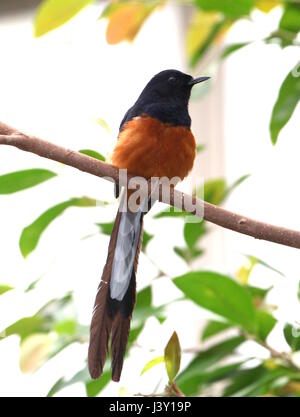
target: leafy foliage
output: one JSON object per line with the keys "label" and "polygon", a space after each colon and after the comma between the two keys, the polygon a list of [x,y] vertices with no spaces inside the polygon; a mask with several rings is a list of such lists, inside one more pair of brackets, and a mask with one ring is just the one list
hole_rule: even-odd
{"label": "leafy foliage", "polygon": [[42,183],[56,176],[56,174],[50,171],[43,169],[28,169],[30,170],[19,171],[7,174],[0,176],[0,194],[10,194],[30,188]]}
{"label": "leafy foliage", "polygon": [[[185,395],[197,395],[218,381],[224,381],[221,396],[283,395],[300,396],[300,370],[293,361],[294,353],[300,351],[299,329],[296,323],[285,325],[282,334],[290,348],[289,352],[277,352],[268,345],[268,337],[278,322],[266,300],[270,288],[264,289],[250,285],[249,280],[256,265],[260,265],[282,275],[279,271],[254,256],[247,256],[247,263],[238,270],[235,278],[212,271],[197,270],[173,279],[174,285],[182,291],[185,299],[217,316],[214,320],[208,321],[201,334],[201,340],[195,348],[191,362],[182,367],[181,360],[185,352],[175,331],[168,342],[163,355],[156,356],[144,365],[143,374],[159,364],[165,363],[165,376],[168,380],[168,386],[163,395],[177,395],[180,389]],[[191,0],[192,15],[186,36],[186,49],[190,66],[195,67],[218,45],[224,40],[229,29],[241,19],[250,17],[254,8],[267,13],[277,6],[281,6],[282,14],[279,24],[265,40],[267,46],[273,40],[279,41],[281,47],[298,46],[297,39],[300,29],[300,7],[298,3],[278,0]],[[79,322],[72,294],[68,294],[61,298],[51,300],[30,317],[24,317],[8,326],[0,335],[0,340],[11,335],[18,335],[20,339],[20,367],[23,372],[34,372],[72,343],[88,343],[89,327]],[[167,2],[163,0],[152,0],[148,2],[139,2],[131,0],[110,1],[100,16],[107,21],[106,39],[110,45],[134,39],[149,16]],[[65,23],[93,1],[89,0],[44,0],[38,8],[34,24],[35,36],[41,36]],[[23,230],[20,239],[20,247],[23,257],[27,256],[35,250],[46,228],[70,207],[91,207],[96,205],[96,201],[88,197],[69,199],[50,208]],[[271,117],[270,130],[273,145],[277,142],[280,133],[294,113],[300,98],[300,79],[298,71],[291,71],[282,83]],[[172,248],[186,263],[188,267],[203,254],[204,250],[198,246],[210,230],[205,222],[193,223],[188,222],[189,214],[172,209],[155,215],[156,219],[171,218],[183,219],[182,227],[184,245]],[[135,345],[149,317],[155,317],[161,324],[166,319],[166,305],[157,306],[153,301],[152,287],[148,286],[138,293],[129,336],[128,352]],[[87,396],[98,396],[110,381],[110,367],[108,362],[100,379],[91,381],[86,364],[74,365],[74,374],[69,379],[62,375],[48,392],[48,396],[53,396],[63,389],[76,383],[84,384]],[[36,186],[56,176],[53,172],[41,168],[15,172],[0,176],[0,194],[10,194]],[[209,203],[220,205],[249,176],[245,175],[229,186],[224,178],[210,179],[195,191]],[[256,366],[249,362],[250,357],[240,358],[239,347],[249,340],[263,346],[269,350],[271,358],[267,360],[256,358]],[[224,59],[248,45],[251,41],[223,47],[218,57]],[[98,220],[99,233],[111,235],[113,223],[104,223]],[[83,148],[80,152],[104,162],[104,156],[97,151]],[[143,251],[154,236],[145,231],[143,241]],[[9,284],[1,284],[0,295],[14,290]],[[98,124],[110,134],[110,128],[103,119],[98,119]],[[35,291],[37,280],[24,291]],[[196,151],[203,151],[203,144]]]}
{"label": "leafy foliage", "polygon": [[300,99],[300,76],[296,77],[291,71],[285,79],[280,89],[279,94],[277,100],[273,109],[270,126],[272,142],[276,144],[279,134],[282,129],[290,119]]}
{"label": "leafy foliage", "polygon": [[66,0],[62,1],[58,0],[44,0],[37,10],[35,21],[35,36],[39,37],[56,28],[60,26],[68,21],[87,5],[94,0]]}
{"label": "leafy foliage", "polygon": [[49,225],[53,221],[64,212],[67,208],[72,207],[92,207],[96,206],[96,200],[85,197],[80,198],[74,198],[67,201],[61,203],[49,209],[41,215],[31,224],[24,229],[21,235],[19,244],[22,255],[26,257],[35,249],[39,241],[42,234]]}

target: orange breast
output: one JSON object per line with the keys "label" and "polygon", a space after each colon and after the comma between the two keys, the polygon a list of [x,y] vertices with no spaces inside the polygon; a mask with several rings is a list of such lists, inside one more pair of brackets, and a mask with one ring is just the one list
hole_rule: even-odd
{"label": "orange breast", "polygon": [[112,163],[120,169],[127,169],[129,173],[139,175],[147,178],[154,177],[161,177],[165,176],[169,178],[178,177],[182,179],[187,175],[192,168],[196,153],[196,145],[194,137],[189,128],[183,127],[176,127],[165,124],[156,119],[146,116],[136,118],[126,123],[119,135],[118,141],[112,155]]}

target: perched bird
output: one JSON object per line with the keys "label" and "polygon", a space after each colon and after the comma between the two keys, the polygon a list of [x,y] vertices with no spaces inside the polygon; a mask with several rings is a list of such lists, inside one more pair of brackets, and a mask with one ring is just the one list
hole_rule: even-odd
{"label": "perched bird", "polygon": [[[148,83],[133,106],[127,111],[120,125],[118,140],[112,155],[112,164],[121,169],[127,169],[128,173],[149,179],[153,177],[184,178],[192,168],[196,153],[196,144],[195,139],[190,129],[191,121],[188,110],[188,104],[192,87],[196,84],[206,80],[210,77],[195,78],[176,70],[165,70],[154,76]],[[142,227],[144,211],[143,202],[137,211],[133,212],[126,206],[127,200],[123,196],[116,218],[110,240],[107,259],[103,272],[96,297],[90,331],[90,340],[88,358],[89,371],[92,378],[98,378],[102,373],[106,358],[110,339],[110,348],[112,364],[112,381],[119,381],[122,369],[130,326],[130,322],[136,298],[136,273],[142,235]]]}

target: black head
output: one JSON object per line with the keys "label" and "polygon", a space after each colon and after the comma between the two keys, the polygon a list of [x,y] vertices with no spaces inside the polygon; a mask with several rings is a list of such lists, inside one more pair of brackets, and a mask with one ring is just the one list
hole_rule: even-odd
{"label": "black head", "polygon": [[120,128],[121,130],[125,123],[137,116],[146,115],[156,118],[163,122],[178,126],[183,126],[190,127],[191,121],[188,111],[188,103],[190,96],[192,87],[196,84],[209,79],[209,77],[204,77],[194,78],[177,70],[165,70],[155,75],[148,83],[133,106],[126,113],[121,123]]}
{"label": "black head", "polygon": [[208,79],[210,77],[204,77],[194,78],[189,75],[176,70],[165,70],[155,75],[149,82],[144,89],[140,97],[144,100],[149,101],[171,102],[178,104],[187,105],[190,97],[192,86]]}

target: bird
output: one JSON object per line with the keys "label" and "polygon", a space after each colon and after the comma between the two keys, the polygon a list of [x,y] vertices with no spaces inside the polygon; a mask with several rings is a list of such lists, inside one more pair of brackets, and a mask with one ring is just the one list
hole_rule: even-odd
{"label": "bird", "polygon": [[[192,169],[196,153],[196,141],[191,129],[191,120],[188,109],[192,86],[210,79],[206,76],[195,78],[178,70],[168,69],[158,73],[147,83],[135,103],[125,114],[120,125],[118,139],[111,157],[112,164],[120,169],[126,169],[129,174],[146,178],[178,177],[182,180]],[[111,379],[116,382],[120,380],[130,328],[130,323],[136,299],[136,274],[141,243],[144,213],[148,210],[145,206],[146,198],[141,202],[138,210],[132,211],[128,204],[128,197],[123,194],[111,234],[106,261],[96,295],[90,329],[90,338],[88,354],[88,370],[93,379],[99,378],[103,371],[110,344],[111,366]],[[119,196],[119,186],[116,186],[116,196]]]}

